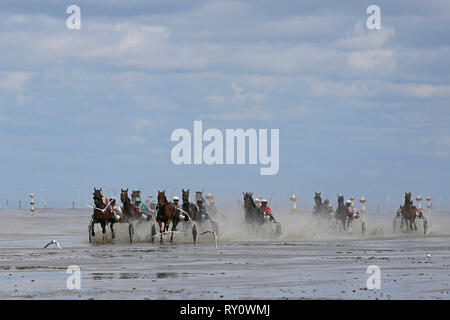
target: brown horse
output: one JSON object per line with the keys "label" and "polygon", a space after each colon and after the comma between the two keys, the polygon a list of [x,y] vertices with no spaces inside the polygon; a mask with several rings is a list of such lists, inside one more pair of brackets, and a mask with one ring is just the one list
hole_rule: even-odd
{"label": "brown horse", "polygon": [[123,205],[122,214],[129,220],[135,220],[138,216],[138,215],[135,208],[132,204],[130,199],[128,196],[128,189],[121,189],[121,201]]}
{"label": "brown horse", "polygon": [[[417,230],[417,227],[415,222],[417,210],[413,203],[411,199],[411,192],[405,192],[405,200],[404,204],[401,209],[402,220],[401,221],[401,228],[403,227],[403,223],[405,220],[408,231],[410,229],[413,230],[413,225],[415,230]],[[408,219],[409,221],[409,227],[408,224]]]}
{"label": "brown horse", "polygon": [[98,189],[94,188],[93,198],[95,206],[91,221],[91,223],[89,227],[90,235],[95,236],[94,224],[99,223],[101,224],[103,236],[105,236],[106,230],[106,226],[109,222],[111,230],[113,240],[115,236],[113,225],[116,222],[115,217],[113,210],[114,203],[110,203],[108,207],[103,201],[102,196],[102,188]]}
{"label": "brown horse", "polygon": [[195,204],[189,202],[189,189],[186,190],[182,189],[182,209],[185,213],[184,212],[185,217],[185,221],[194,220],[195,220],[196,217],[195,217],[197,210],[195,209],[197,209]]}
{"label": "brown horse", "polygon": [[[170,242],[173,243],[173,235],[176,231],[176,227],[178,223],[178,219],[179,215],[176,209],[173,204],[168,201],[164,191],[158,191],[158,201],[156,209],[157,211],[156,217],[156,221],[160,228],[160,242],[163,243],[163,238],[162,236],[164,232],[168,232],[169,226],[172,220],[172,226]],[[162,226],[164,222],[164,227]]]}
{"label": "brown horse", "polygon": [[136,198],[140,197],[138,198],[140,198],[141,192],[140,190],[133,190],[131,194],[131,199],[132,203],[135,203]]}

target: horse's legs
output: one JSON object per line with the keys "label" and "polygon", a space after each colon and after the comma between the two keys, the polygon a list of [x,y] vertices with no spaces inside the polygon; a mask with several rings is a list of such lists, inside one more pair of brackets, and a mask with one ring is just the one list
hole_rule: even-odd
{"label": "horse's legs", "polygon": [[92,220],[91,227],[91,233],[93,237],[95,236],[94,225],[95,224],[94,220]]}
{"label": "horse's legs", "polygon": [[178,222],[178,218],[176,217],[174,217],[174,220],[172,222],[172,232],[170,241],[172,245],[173,243],[173,237],[175,230],[176,232],[176,227]]}
{"label": "horse's legs", "polygon": [[106,226],[106,222],[101,222],[102,231],[103,239],[104,240],[105,240]]}
{"label": "horse's legs", "polygon": [[162,222],[163,224],[162,220],[159,220],[158,222],[160,230],[160,243],[163,243],[163,239],[162,234],[164,231],[163,227],[162,226]]}
{"label": "horse's legs", "polygon": [[112,234],[112,239],[115,239],[115,235],[113,227],[114,222],[111,222],[110,226]]}
{"label": "horse's legs", "polygon": [[[415,221],[415,217],[411,219],[414,226],[414,228],[417,232],[417,227]],[[412,230],[412,225],[411,228]]]}

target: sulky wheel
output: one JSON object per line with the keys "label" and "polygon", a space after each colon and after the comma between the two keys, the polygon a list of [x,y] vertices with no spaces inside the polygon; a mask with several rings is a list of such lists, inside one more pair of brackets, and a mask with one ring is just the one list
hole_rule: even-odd
{"label": "sulky wheel", "polygon": [[217,222],[211,220],[212,227],[213,229],[213,231],[217,236],[219,231],[218,229],[218,225]]}
{"label": "sulky wheel", "polygon": [[192,231],[193,238],[194,244],[196,244],[197,236],[197,228],[196,224],[193,224]]}
{"label": "sulky wheel", "polygon": [[393,223],[393,232],[395,233],[397,232],[398,222],[398,218],[394,218]]}
{"label": "sulky wheel", "polygon": [[277,222],[276,225],[276,238],[278,239],[281,233],[281,224]]}
{"label": "sulky wheel", "polygon": [[129,233],[130,243],[133,243],[134,231],[134,227],[132,223],[129,223]]}
{"label": "sulky wheel", "polygon": [[424,218],[423,226],[424,230],[424,234],[428,233],[427,232],[428,227],[428,223],[426,219]]}
{"label": "sulky wheel", "polygon": [[155,239],[156,231],[156,227],[155,223],[152,223],[151,230],[151,242],[154,243]]}
{"label": "sulky wheel", "polygon": [[[91,219],[88,226],[89,238],[89,243],[91,243],[92,239],[92,234],[94,226],[92,222],[93,222],[93,219]],[[95,236],[95,233],[94,234]]]}

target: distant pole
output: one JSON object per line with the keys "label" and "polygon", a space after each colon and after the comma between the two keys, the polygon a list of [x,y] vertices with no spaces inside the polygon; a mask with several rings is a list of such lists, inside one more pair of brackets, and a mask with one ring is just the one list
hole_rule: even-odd
{"label": "distant pole", "polygon": [[31,200],[30,201],[31,209],[30,210],[31,212],[35,212],[35,208],[34,207],[35,203],[34,198],[35,196],[32,192],[29,197],[30,197]]}
{"label": "distant pole", "polygon": [[75,209],[75,202],[73,199],[72,204],[72,209]]}
{"label": "distant pole", "polygon": [[6,205],[8,208],[8,199],[6,199]]}
{"label": "distant pole", "polygon": [[352,207],[356,208],[355,207],[355,202],[354,204],[355,197],[353,196],[350,198]]}
{"label": "distant pole", "polygon": [[366,213],[367,211],[367,210],[365,206],[365,205],[367,201],[364,196],[358,201],[361,203],[362,207],[360,211],[362,213]]}
{"label": "distant pole", "polygon": [[19,200],[19,211],[21,208],[21,200]]}
{"label": "distant pole", "polygon": [[431,201],[432,199],[429,195],[426,199],[427,202],[428,214],[429,219],[431,220],[432,210],[432,203]]}
{"label": "distant pole", "polygon": [[291,209],[292,213],[293,211],[294,213],[299,211],[299,210],[296,205],[296,202],[299,198],[294,194],[290,197],[290,201],[292,201],[293,205],[293,207]]}
{"label": "distant pole", "polygon": [[422,202],[423,198],[419,195],[416,199],[416,200],[418,204],[417,209],[420,213],[421,212],[423,211],[422,206]]}

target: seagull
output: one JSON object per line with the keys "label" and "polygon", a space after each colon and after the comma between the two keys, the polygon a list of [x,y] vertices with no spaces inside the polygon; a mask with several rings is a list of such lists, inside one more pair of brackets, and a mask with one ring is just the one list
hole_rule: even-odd
{"label": "seagull", "polygon": [[425,255],[429,258],[431,258],[431,254],[429,253],[428,253]]}
{"label": "seagull", "polygon": [[63,249],[62,248],[59,243],[55,240],[50,241],[49,243],[44,246],[44,248],[46,248],[50,245],[55,244],[59,249]]}

